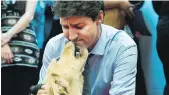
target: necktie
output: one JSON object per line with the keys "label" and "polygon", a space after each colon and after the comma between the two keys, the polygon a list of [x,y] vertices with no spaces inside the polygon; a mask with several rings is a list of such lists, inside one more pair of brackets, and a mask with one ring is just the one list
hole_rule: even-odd
{"label": "necktie", "polygon": [[90,95],[91,91],[90,84],[90,76],[89,78],[90,74],[90,69],[89,64],[89,60],[93,55],[94,54],[89,54],[88,59],[87,59],[85,67],[84,66],[85,69],[83,73],[84,78],[83,91],[83,95]]}

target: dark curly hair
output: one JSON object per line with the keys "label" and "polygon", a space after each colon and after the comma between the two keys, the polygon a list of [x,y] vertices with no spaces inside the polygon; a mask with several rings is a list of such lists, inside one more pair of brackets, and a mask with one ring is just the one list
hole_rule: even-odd
{"label": "dark curly hair", "polygon": [[56,4],[54,4],[52,9],[54,13],[54,15],[56,15],[60,17],[64,17],[77,16],[86,16],[91,17],[94,22],[98,16],[99,12],[104,9],[103,6],[104,6],[103,1],[76,1],[78,0],[74,1],[75,0],[69,1],[59,1],[59,0],[54,3]]}

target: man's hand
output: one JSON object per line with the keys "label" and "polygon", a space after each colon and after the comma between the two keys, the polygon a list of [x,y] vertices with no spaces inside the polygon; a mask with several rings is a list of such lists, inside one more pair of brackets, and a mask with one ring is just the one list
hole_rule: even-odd
{"label": "man's hand", "polygon": [[125,16],[129,16],[131,19],[134,15],[133,10],[133,6],[135,5],[131,4],[128,0],[116,0],[114,1],[104,0],[104,6],[105,10],[113,9],[114,8],[118,8],[124,12],[125,14]]}
{"label": "man's hand", "polygon": [[1,33],[1,46],[5,45],[7,43],[11,40],[12,36],[12,34],[11,34],[7,32],[8,33]]}
{"label": "man's hand", "polygon": [[128,1],[121,1],[120,5],[120,9],[124,11],[126,14],[127,17],[128,15],[131,19],[134,15],[133,10],[133,6],[135,5],[133,5]]}
{"label": "man's hand", "polygon": [[2,47],[1,48],[1,58],[3,59],[8,63],[12,63],[13,62],[13,58],[14,56],[8,44],[6,44]]}
{"label": "man's hand", "polygon": [[36,95],[51,95],[49,94],[50,90],[48,85],[43,85],[42,84],[41,89],[39,89]]}

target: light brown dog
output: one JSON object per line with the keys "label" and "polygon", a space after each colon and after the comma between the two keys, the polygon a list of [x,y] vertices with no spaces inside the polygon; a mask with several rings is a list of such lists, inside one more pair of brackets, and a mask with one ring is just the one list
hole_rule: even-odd
{"label": "light brown dog", "polygon": [[82,95],[83,85],[83,79],[82,72],[84,71],[84,67],[88,56],[88,52],[86,48],[81,47],[77,47],[80,49],[78,53],[77,51],[76,53],[75,46],[72,42],[68,42],[65,46],[63,51],[59,59],[53,59],[49,66],[47,70],[47,74],[46,75],[43,83],[46,84],[48,84],[50,87],[50,95]]}

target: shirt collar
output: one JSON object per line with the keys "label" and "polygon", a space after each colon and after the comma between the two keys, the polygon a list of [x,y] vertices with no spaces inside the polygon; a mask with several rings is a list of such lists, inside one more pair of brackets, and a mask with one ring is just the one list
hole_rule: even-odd
{"label": "shirt collar", "polygon": [[90,53],[97,55],[103,55],[105,50],[107,40],[106,37],[106,31],[103,30],[103,25],[101,25],[102,28],[101,35],[96,44]]}

